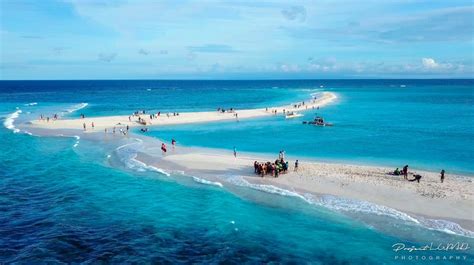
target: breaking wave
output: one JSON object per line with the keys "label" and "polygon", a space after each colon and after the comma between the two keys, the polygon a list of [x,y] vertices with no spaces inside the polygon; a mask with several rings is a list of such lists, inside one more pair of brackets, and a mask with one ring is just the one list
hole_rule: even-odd
{"label": "breaking wave", "polygon": [[17,109],[16,111],[12,113],[7,116],[4,122],[4,126],[8,129],[12,130],[15,133],[17,133],[21,131],[15,127],[14,124],[15,119],[17,119],[22,112],[20,109]]}
{"label": "breaking wave", "polygon": [[63,112],[70,113],[77,111],[86,107],[90,104],[86,103],[79,103],[81,104],[77,104],[68,109],[67,109]]}
{"label": "breaking wave", "polygon": [[378,205],[370,202],[350,199],[328,195],[324,195],[319,197],[315,197],[309,193],[301,194],[297,192],[284,189],[273,185],[263,184],[257,184],[251,183],[241,177],[231,177],[227,179],[230,183],[240,186],[245,187],[273,194],[298,198],[310,204],[320,206],[335,211],[345,213],[362,213],[388,217],[403,221],[415,225],[419,225],[425,228],[451,234],[474,238],[474,232],[463,228],[459,224],[444,220],[438,220],[411,216],[405,213],[392,208],[381,205]]}
{"label": "breaking wave", "polygon": [[202,184],[208,185],[221,187],[222,189],[223,185],[223,184],[219,182],[215,182],[207,180],[193,176],[194,177],[192,177],[194,181]]}
{"label": "breaking wave", "polygon": [[429,219],[421,217],[419,217],[419,220],[422,225],[427,228],[433,230],[441,231],[450,234],[461,235],[467,237],[474,238],[474,232],[463,228],[458,224],[450,221],[444,220]]}
{"label": "breaking wave", "polygon": [[139,172],[143,172],[150,171],[159,173],[168,176],[171,174],[164,170],[144,163],[136,159],[137,155],[137,152],[134,146],[141,146],[143,141],[139,139],[135,138],[135,142],[129,143],[121,146],[115,149],[115,152],[119,158],[122,163],[128,168]]}

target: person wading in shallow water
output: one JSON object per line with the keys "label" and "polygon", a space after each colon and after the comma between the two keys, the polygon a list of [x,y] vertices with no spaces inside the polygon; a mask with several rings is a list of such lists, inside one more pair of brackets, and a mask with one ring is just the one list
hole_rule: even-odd
{"label": "person wading in shallow water", "polygon": [[234,145],[233,150],[233,154],[235,158],[237,155],[236,148]]}

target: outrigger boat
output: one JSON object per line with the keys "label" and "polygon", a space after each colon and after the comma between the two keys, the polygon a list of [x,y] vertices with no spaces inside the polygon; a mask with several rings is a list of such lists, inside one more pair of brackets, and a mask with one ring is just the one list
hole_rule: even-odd
{"label": "outrigger boat", "polygon": [[286,119],[294,118],[303,116],[304,115],[296,112],[287,112],[285,116]]}
{"label": "outrigger boat", "polygon": [[319,126],[333,126],[333,124],[331,123],[326,123],[322,117],[318,116],[312,121],[303,121],[303,124],[307,124]]}

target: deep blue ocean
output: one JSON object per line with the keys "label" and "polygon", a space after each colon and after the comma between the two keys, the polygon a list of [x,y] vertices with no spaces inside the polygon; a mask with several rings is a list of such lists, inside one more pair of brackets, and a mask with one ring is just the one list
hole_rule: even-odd
{"label": "deep blue ocean", "polygon": [[[14,126],[43,114],[59,113],[73,117],[127,114],[137,110],[171,112],[214,110],[218,107],[248,108],[272,106],[308,99],[314,93],[329,91],[337,94],[338,101],[320,110],[305,112],[303,117],[289,120],[279,117],[232,122],[186,125],[151,128],[150,135],[165,139],[175,138],[180,145],[210,147],[231,150],[235,145],[239,151],[275,153],[282,149],[293,156],[311,159],[394,166],[409,164],[414,168],[474,175],[474,80],[283,80],[279,81],[0,81],[0,114],[3,125],[0,131],[0,263],[171,263],[328,264],[420,264],[465,264],[454,260],[400,261],[391,246],[399,241],[411,246],[436,242],[467,242],[472,246],[473,238],[447,233],[440,227],[427,227],[411,223],[399,214],[378,215],[365,212],[339,211],[320,205],[311,204],[296,196],[270,193],[246,187],[234,187],[230,190],[197,182],[190,177],[161,175],[154,172],[138,171],[110,164],[107,157],[114,152],[112,147],[81,139],[75,148],[76,139],[63,137],[37,137],[14,132],[10,125],[12,114],[18,111]],[[302,121],[311,119],[320,114],[334,127],[317,127],[302,125]],[[466,264],[473,264],[473,251],[463,252]],[[445,255],[434,250],[433,255]]]}

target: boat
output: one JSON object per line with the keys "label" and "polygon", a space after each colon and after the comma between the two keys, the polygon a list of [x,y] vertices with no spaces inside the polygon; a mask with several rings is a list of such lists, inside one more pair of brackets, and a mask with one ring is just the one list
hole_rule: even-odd
{"label": "boat", "polygon": [[303,121],[303,124],[306,124],[320,126],[334,126],[332,125],[334,124],[325,122],[323,118],[319,116],[318,116],[312,121]]}
{"label": "boat", "polygon": [[303,116],[304,115],[296,112],[287,112],[285,116],[286,119],[294,118]]}

